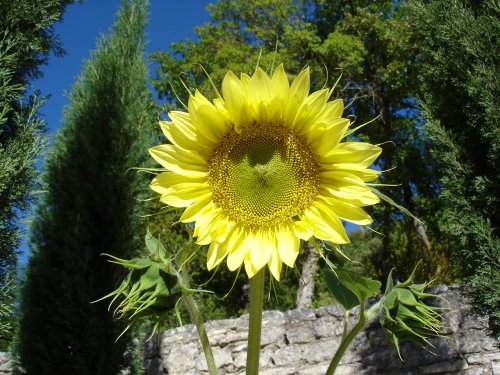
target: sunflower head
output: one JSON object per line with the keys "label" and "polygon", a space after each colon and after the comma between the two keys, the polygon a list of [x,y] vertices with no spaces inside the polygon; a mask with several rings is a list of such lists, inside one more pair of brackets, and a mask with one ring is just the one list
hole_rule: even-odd
{"label": "sunflower head", "polygon": [[340,219],[364,226],[372,221],[362,208],[380,201],[365,184],[376,178],[380,172],[368,168],[382,151],[379,147],[363,142],[340,142],[345,136],[351,121],[341,117],[344,109],[342,100],[329,101],[330,90],[324,89],[310,93],[310,73],[307,67],[290,83],[281,64],[270,77],[260,67],[251,77],[243,73],[238,77],[229,71],[223,80],[221,97],[210,101],[197,91],[190,97],[187,112],[169,112],[170,121],[163,121],[159,124],[170,143],[150,148],[150,153],[166,170],[151,181],[151,188],[161,195],[160,200],[172,206],[185,208],[180,221],[196,223],[194,233],[200,245],[208,245],[207,266],[210,271],[225,259],[230,270],[237,270],[242,264],[250,278],[267,264],[274,277],[279,280],[282,264],[293,267],[299,251],[300,241],[313,237],[339,244],[350,242]]}

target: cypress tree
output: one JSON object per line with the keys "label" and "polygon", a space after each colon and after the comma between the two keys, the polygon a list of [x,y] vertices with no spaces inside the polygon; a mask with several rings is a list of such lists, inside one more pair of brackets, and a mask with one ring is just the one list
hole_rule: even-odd
{"label": "cypress tree", "polygon": [[105,303],[91,303],[116,288],[124,275],[119,267],[109,263],[100,253],[106,253],[125,258],[136,256],[143,243],[144,230],[139,217],[138,200],[147,189],[147,183],[136,173],[127,171],[130,167],[143,166],[147,158],[147,146],[151,144],[150,131],[154,113],[154,106],[147,85],[148,69],[143,55],[145,46],[144,35],[147,12],[147,0],[123,0],[110,35],[99,39],[96,49],[86,63],[70,94],[70,103],[65,111],[64,126],[57,136],[46,163],[46,192],[38,205],[32,229],[31,245],[32,253],[22,294],[22,311],[18,349],[21,365],[28,374],[93,374],[116,374],[125,367],[129,367],[134,354],[129,334],[114,342],[127,323],[114,320]]}
{"label": "cypress tree", "polygon": [[499,270],[500,248],[500,118],[498,109],[500,64],[499,21],[498,4],[492,1],[452,0],[410,0],[408,4],[408,13],[412,26],[413,38],[418,41],[420,57],[419,62],[419,72],[425,88],[422,103],[425,110],[426,131],[432,142],[433,151],[439,163],[441,182],[439,189],[440,197],[448,208],[445,213],[446,233],[454,240],[453,253],[462,273],[473,289],[473,296],[483,309],[500,319],[500,274]]}
{"label": "cypress tree", "polygon": [[0,351],[7,349],[14,332],[14,318],[12,314],[14,301],[14,284],[17,260],[17,251],[20,241],[20,216],[29,206],[33,199],[33,191],[39,187],[38,173],[35,167],[36,160],[46,145],[45,125],[43,120],[39,115],[39,109],[45,99],[28,93],[31,79],[41,77],[40,66],[46,63],[50,52],[60,55],[64,52],[53,31],[53,24],[62,17],[65,6],[72,1],[64,0],[20,0],[16,1],[0,0],[0,311]]}

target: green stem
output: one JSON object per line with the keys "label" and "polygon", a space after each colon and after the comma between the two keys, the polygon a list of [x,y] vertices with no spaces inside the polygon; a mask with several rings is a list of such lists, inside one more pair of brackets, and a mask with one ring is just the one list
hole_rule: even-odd
{"label": "green stem", "polygon": [[190,277],[188,273],[187,265],[177,273],[179,283],[182,293],[182,299],[190,316],[192,322],[195,324],[205,356],[209,373],[211,375],[217,375],[217,369],[212,351],[201,314],[190,290]]}
{"label": "green stem", "polygon": [[[374,305],[365,313],[364,302],[363,300],[360,305],[360,316],[358,322],[346,336],[345,331],[340,345],[335,354],[329,366],[325,375],[333,375],[340,361],[349,345],[351,344],[354,339],[364,327],[367,322],[376,314],[380,311],[381,301],[378,302]],[[347,324],[347,321],[344,323]]]}
{"label": "green stem", "polygon": [[342,339],[343,340],[345,339],[348,333],[348,324],[349,312],[350,311],[346,310],[344,312],[344,323]]}
{"label": "green stem", "polygon": [[250,279],[250,300],[249,323],[247,358],[247,362],[246,375],[257,375],[259,368],[260,343],[261,333],[262,314],[263,302],[264,282],[265,270],[262,269]]}
{"label": "green stem", "polygon": [[197,329],[204,352],[209,372],[210,375],[217,375],[217,370],[214,359],[212,351],[206,331],[200,314],[197,306],[192,295],[187,293],[182,295],[183,301],[188,311],[191,318]]}

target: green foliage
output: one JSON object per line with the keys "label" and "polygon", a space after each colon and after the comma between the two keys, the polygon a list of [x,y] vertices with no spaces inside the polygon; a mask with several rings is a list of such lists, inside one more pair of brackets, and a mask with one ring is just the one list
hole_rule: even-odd
{"label": "green foliage", "polygon": [[500,247],[500,141],[498,101],[500,90],[499,75],[500,57],[498,5],[495,1],[439,0],[424,1],[410,0],[407,10],[411,23],[412,38],[418,42],[420,58],[419,70],[424,86],[422,101],[426,134],[432,142],[432,151],[438,163],[440,182],[440,198],[447,209],[443,212],[444,233],[453,240],[453,258],[458,262],[462,273],[473,288],[473,296],[484,310],[500,317],[500,276],[499,270]]}
{"label": "green foliage", "polygon": [[[400,6],[389,0],[325,1],[262,0],[242,1],[221,0],[209,6],[211,21],[197,28],[198,40],[175,43],[170,46],[170,52],[156,52],[154,57],[158,64],[154,85],[161,97],[166,99],[166,109],[176,108],[180,102],[187,103],[188,95],[181,81],[192,91],[197,88],[208,97],[215,97],[217,93],[199,64],[209,73],[215,87],[219,86],[227,70],[251,73],[258,64],[267,71],[283,61],[291,80],[306,64],[311,67],[311,82],[313,90],[333,84],[342,69],[343,74],[335,93],[349,103],[356,98],[346,111],[346,115],[353,115],[360,125],[380,115],[378,120],[354,133],[350,137],[381,145],[384,150],[377,164],[380,169],[388,171],[382,175],[380,182],[394,184],[398,186],[381,189],[397,203],[416,215],[424,224],[406,219],[390,204],[385,202],[370,212],[375,219],[374,228],[383,234],[370,233],[362,238],[367,241],[380,237],[379,246],[373,248],[369,267],[370,275],[385,280],[391,267],[398,264],[396,277],[401,279],[410,275],[413,264],[407,262],[408,254],[414,254],[417,260],[423,258],[430,262],[421,272],[428,272],[425,278],[436,278],[440,281],[449,280],[447,237],[441,232],[444,206],[436,197],[437,181],[434,156],[429,153],[429,142],[423,136],[422,123],[418,116],[417,104],[414,97],[421,92],[417,72],[417,50],[415,42],[410,39],[410,25]],[[325,80],[325,69],[330,75]]]}
{"label": "green foliage", "polygon": [[[45,100],[37,94],[28,95],[29,81],[40,76],[40,66],[46,63],[51,52],[57,55],[62,55],[62,49],[53,31],[53,26],[61,17],[68,0],[22,0],[16,1],[0,0],[0,182],[0,289],[6,288],[7,283],[11,283],[11,277],[15,277],[17,260],[16,250],[20,241],[20,217],[33,201],[33,193],[40,186],[35,164],[47,143],[44,120],[39,116],[39,110]],[[12,335],[12,328],[9,335],[3,335],[0,344],[0,350],[6,350]],[[13,317],[3,313],[0,319],[0,325],[10,324]],[[14,290],[7,294],[11,299]]]}
{"label": "green foliage", "polygon": [[9,344],[14,334],[16,326],[16,322],[14,316],[14,280],[8,275],[5,279],[7,282],[3,284],[0,288],[0,351],[7,351],[9,347]]}
{"label": "green foliage", "polygon": [[[370,211],[374,221],[373,228],[382,234],[370,233],[362,237],[366,240],[372,242],[371,238],[380,237],[378,247],[371,246],[369,262],[370,275],[378,279],[385,280],[389,271],[394,265],[407,263],[407,253],[437,253],[426,277],[443,279],[443,270],[447,269],[447,258],[438,253],[441,238],[433,236],[440,233],[439,223],[432,219],[438,217],[443,208],[436,198],[435,162],[429,151],[428,141],[424,138],[414,97],[421,91],[417,73],[418,62],[415,42],[410,39],[410,25],[400,6],[391,1],[318,1],[316,9],[318,33],[330,39],[334,33],[348,35],[363,46],[358,68],[346,72],[346,79],[341,83],[346,99],[357,98],[350,109],[360,123],[364,123],[379,115],[378,120],[354,133],[354,137],[381,145],[383,152],[376,165],[384,171],[379,182],[397,185],[380,189],[398,205],[403,206],[426,224],[420,225],[414,221],[403,217],[394,204],[385,201]],[[411,271],[412,264],[397,268],[396,278],[405,278]]]}
{"label": "green foliage", "polygon": [[[358,301],[358,304],[363,303],[369,297],[379,292],[381,284],[379,281],[373,280],[360,274],[336,267],[338,268],[328,269],[325,272],[325,280],[329,286],[330,292],[335,291],[335,285],[340,283],[351,291],[356,297]],[[340,301],[335,294],[336,299]]]}
{"label": "green foliage", "polygon": [[104,304],[90,304],[117,286],[124,275],[99,254],[104,252],[121,257],[133,257],[142,247],[141,235],[146,231],[140,218],[139,202],[147,188],[147,182],[142,174],[128,171],[129,168],[148,164],[147,148],[152,142],[152,128],[156,111],[147,86],[148,69],[143,54],[145,46],[144,38],[147,10],[147,0],[124,0],[111,34],[100,39],[95,50],[72,89],[70,105],[66,108],[64,126],[57,136],[46,163],[46,192],[38,203],[36,215],[33,221],[31,243],[32,252],[21,299],[21,324],[17,351],[23,368],[29,374],[115,374],[126,367],[131,367],[132,373],[140,373],[140,369],[132,365],[134,351],[128,334],[115,345],[115,340],[124,327],[124,323],[114,321]]}

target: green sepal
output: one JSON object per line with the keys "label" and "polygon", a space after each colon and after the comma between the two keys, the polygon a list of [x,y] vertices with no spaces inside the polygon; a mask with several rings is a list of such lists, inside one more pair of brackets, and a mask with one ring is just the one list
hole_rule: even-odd
{"label": "green sepal", "polygon": [[145,240],[146,246],[150,253],[150,257],[157,261],[168,262],[168,256],[167,251],[161,242],[157,239],[150,233],[148,228],[146,233]]}
{"label": "green sepal", "polygon": [[395,207],[399,210],[403,212],[405,214],[420,222],[420,220],[416,217],[408,210],[402,206],[398,204],[392,199],[381,192],[377,189],[372,186],[368,186],[368,187],[377,197]]}
{"label": "green sepal", "polygon": [[413,283],[415,272],[420,262],[415,267],[408,279],[398,285],[393,285],[392,278],[392,269],[388,277],[386,290],[383,297],[380,318],[380,322],[386,333],[391,344],[396,350],[401,358],[398,340],[403,339],[411,341],[416,343],[428,351],[433,347],[428,338],[432,336],[440,336],[442,328],[441,321],[441,316],[439,312],[442,308],[428,306],[421,299],[428,297],[440,297],[430,293],[423,292],[428,287],[428,283],[417,284]]}

